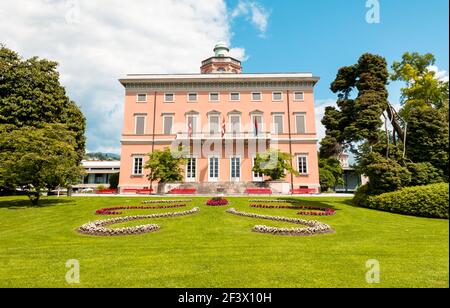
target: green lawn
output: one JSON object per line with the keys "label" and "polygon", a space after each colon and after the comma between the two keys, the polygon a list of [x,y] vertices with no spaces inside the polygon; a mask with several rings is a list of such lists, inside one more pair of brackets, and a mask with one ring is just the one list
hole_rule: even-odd
{"label": "green lawn", "polygon": [[[68,259],[79,259],[81,282],[78,287],[449,287],[449,221],[411,217],[353,207],[346,198],[302,198],[303,204],[308,205],[331,207],[337,210],[337,215],[330,217],[309,217],[329,224],[336,230],[335,234],[306,237],[288,237],[259,234],[250,231],[255,224],[275,226],[295,226],[290,224],[244,218],[225,213],[226,207],[207,207],[203,205],[205,198],[196,198],[187,209],[197,206],[201,208],[200,213],[191,216],[140,221],[136,224],[158,223],[162,228],[159,232],[136,236],[112,237],[92,237],[78,234],[74,229],[87,222],[100,218],[92,213],[98,208],[122,205],[139,205],[144,198],[55,198],[43,199],[41,207],[30,207],[27,200],[22,197],[0,198],[0,287],[74,287],[65,282],[66,269],[65,264]],[[242,211],[275,215],[299,217],[294,209],[258,209],[248,207],[248,198],[229,198],[232,207]],[[381,267],[381,283],[376,285],[365,283],[366,263],[370,258],[379,260]],[[126,211],[125,214],[135,215],[187,210],[179,209]]]}

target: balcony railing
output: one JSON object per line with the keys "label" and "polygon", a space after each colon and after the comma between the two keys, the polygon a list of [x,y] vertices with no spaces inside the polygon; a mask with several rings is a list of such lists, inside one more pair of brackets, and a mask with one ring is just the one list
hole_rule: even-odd
{"label": "balcony railing", "polygon": [[258,132],[258,134],[253,132],[233,133],[225,133],[222,137],[222,133],[191,133],[193,134],[185,133],[177,133],[177,140],[221,140],[221,139],[228,140],[247,140],[251,139],[266,140],[271,138],[271,134],[267,132]]}

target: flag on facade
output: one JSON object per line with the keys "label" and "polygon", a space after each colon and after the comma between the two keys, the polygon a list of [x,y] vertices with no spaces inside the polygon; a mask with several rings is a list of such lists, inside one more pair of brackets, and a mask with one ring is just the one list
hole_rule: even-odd
{"label": "flag on facade", "polygon": [[254,117],[255,132],[255,136],[258,136],[259,130],[259,126],[258,122],[257,117]]}
{"label": "flag on facade", "polygon": [[223,117],[223,122],[221,131],[222,135],[222,139],[223,138],[226,132],[226,128],[225,117]]}
{"label": "flag on facade", "polygon": [[188,130],[189,138],[192,138],[193,132],[192,118],[191,120],[190,118],[188,126]]}

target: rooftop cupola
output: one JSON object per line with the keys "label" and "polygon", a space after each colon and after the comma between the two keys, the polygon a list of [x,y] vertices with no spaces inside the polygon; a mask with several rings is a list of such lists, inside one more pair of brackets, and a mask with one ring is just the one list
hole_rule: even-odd
{"label": "rooftop cupola", "polygon": [[220,42],[215,45],[214,50],[215,55],[212,57],[202,61],[201,72],[203,74],[238,74],[242,73],[242,66],[240,61],[236,59],[229,56],[230,49],[225,42]]}

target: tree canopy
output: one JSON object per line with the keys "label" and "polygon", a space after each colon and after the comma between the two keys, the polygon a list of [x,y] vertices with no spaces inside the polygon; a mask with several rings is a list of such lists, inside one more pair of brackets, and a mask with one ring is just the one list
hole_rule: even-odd
{"label": "tree canopy", "polygon": [[166,148],[163,150],[156,150],[149,154],[148,155],[149,158],[144,167],[145,169],[149,169],[150,173],[149,172],[148,179],[152,182],[159,181],[159,183],[178,182],[183,181],[183,169],[180,167],[186,163],[186,157],[185,159],[186,150],[182,148],[174,151],[170,148]]}
{"label": "tree canopy", "polygon": [[81,163],[85,150],[85,133],[86,123],[85,118],[76,103],[70,100],[66,94],[64,87],[60,83],[56,62],[37,58],[23,59],[15,52],[0,44],[0,124],[9,124],[18,128],[25,127],[32,127],[41,128],[48,124],[64,124],[67,130],[75,134],[77,161]]}
{"label": "tree canopy", "polygon": [[253,172],[263,174],[269,177],[273,181],[284,179],[286,175],[286,171],[294,175],[298,176],[299,174],[292,166],[291,162],[293,157],[288,153],[283,152],[279,150],[274,149],[270,149],[263,153],[258,153],[256,156],[255,163],[253,168]]}
{"label": "tree canopy", "polygon": [[65,186],[76,183],[80,178],[84,172],[77,162],[78,158],[76,138],[75,133],[68,131],[64,125],[60,124],[47,124],[40,128],[25,126],[18,129],[12,125],[0,125],[0,186],[15,188],[19,188],[27,192],[30,199],[35,206],[38,202],[41,194],[44,190],[53,188],[59,186]]}

